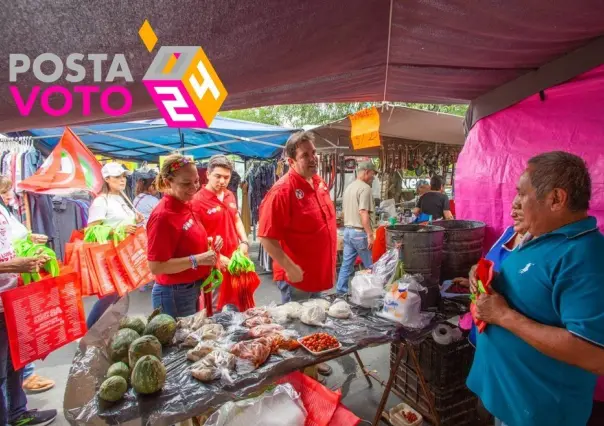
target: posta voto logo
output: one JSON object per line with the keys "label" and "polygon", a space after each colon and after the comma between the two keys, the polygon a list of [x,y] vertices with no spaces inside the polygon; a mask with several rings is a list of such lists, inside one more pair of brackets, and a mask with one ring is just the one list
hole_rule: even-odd
{"label": "posta voto logo", "polygon": [[[9,82],[18,83],[19,76],[31,72],[37,80],[50,86],[33,85],[29,93],[21,93],[18,84],[11,84],[9,89],[19,113],[23,116],[29,116],[37,102],[43,111],[50,116],[59,117],[71,112],[76,97],[81,97],[82,115],[87,117],[91,112],[92,93],[98,93],[101,110],[107,115],[115,117],[130,113],[133,102],[132,94],[124,84],[134,82],[125,54],[110,55],[102,53],[91,54],[71,53],[64,60],[54,53],[43,53],[32,60],[27,54],[9,54]],[[142,80],[150,95],[169,127],[193,127],[208,128],[226,98],[228,93],[202,48],[198,46],[161,46]],[[159,39],[146,19],[138,33],[148,51],[152,53]],[[80,83],[87,78],[87,70],[83,64],[85,60],[92,63],[93,81],[100,85],[74,85],[69,88],[56,84],[62,80],[72,83]]]}

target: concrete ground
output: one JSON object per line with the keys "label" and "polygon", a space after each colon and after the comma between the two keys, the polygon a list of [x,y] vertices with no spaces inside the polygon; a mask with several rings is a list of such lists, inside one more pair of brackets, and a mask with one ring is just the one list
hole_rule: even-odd
{"label": "concrete ground", "polygon": [[[360,372],[356,360],[351,356],[346,356],[330,363],[334,370],[334,374],[327,379],[327,386],[333,389],[341,389],[343,394],[342,402],[360,418],[371,422],[381,397],[382,387],[376,383],[371,389]],[[29,408],[42,409],[56,408],[59,412],[56,424],[62,426],[68,424],[63,414],[63,402],[64,392],[70,368],[77,344],[74,342],[49,355],[45,360],[36,362],[36,373],[56,381],[55,388],[47,392],[28,396]],[[365,349],[360,354],[367,368],[378,371],[382,378],[386,379],[389,371],[389,345]],[[261,275],[262,283],[256,294],[256,302],[258,306],[280,301],[280,293],[272,281],[271,275]],[[130,314],[148,314],[151,310],[151,296],[150,291],[143,292],[138,291],[131,293]],[[88,314],[97,297],[87,297],[84,302]],[[400,401],[395,397],[391,397],[387,407],[391,407]]]}

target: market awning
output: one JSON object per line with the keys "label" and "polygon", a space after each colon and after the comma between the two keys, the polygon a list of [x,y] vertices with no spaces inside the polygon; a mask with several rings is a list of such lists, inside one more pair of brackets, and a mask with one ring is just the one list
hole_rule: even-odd
{"label": "market awning", "polygon": [[[239,155],[246,158],[269,158],[280,152],[288,138],[296,130],[287,128],[220,117],[216,117],[209,129],[179,129],[167,127],[164,120],[151,120],[84,126],[71,126],[72,129],[93,152],[115,158],[131,159],[153,162],[161,155],[167,155],[176,150],[196,158],[206,158],[219,153]],[[19,135],[31,134],[44,148],[51,149],[57,144],[63,132],[63,128],[44,128],[42,129],[32,129]]]}
{"label": "market awning", "polygon": [[[410,142],[428,142],[451,145],[463,145],[465,137],[463,126],[463,117],[454,115],[396,106],[377,108],[380,115],[380,135],[384,138],[393,139]],[[357,155],[362,156],[378,154],[379,149],[373,148],[358,150],[352,150],[350,138],[351,126],[349,117],[311,129],[316,135],[316,145],[319,150],[336,150],[340,153],[348,155]]]}
{"label": "market awning", "polygon": [[[150,54],[139,39],[138,30],[146,18],[150,21],[162,46],[202,45],[229,93],[222,110],[269,105],[313,102],[396,101],[435,103],[466,103],[522,76],[533,76],[522,91],[538,91],[544,76],[537,71],[543,66],[593,41],[604,33],[604,3],[600,0],[569,1],[521,0],[470,2],[462,0],[336,0],[316,1],[282,0],[248,1],[220,0],[164,2],[148,1],[137,7],[119,0],[108,0],[104,2],[81,2],[56,4],[52,2],[14,2],[3,10],[1,56],[0,131],[5,131],[112,120],[100,111],[98,95],[92,96],[92,110],[89,116],[82,116],[81,97],[75,96],[72,111],[56,118],[45,114],[37,102],[29,116],[20,117],[8,89],[8,58],[10,53],[25,53],[32,59],[45,52],[52,52],[64,60],[71,53],[124,53],[136,82],[129,85],[135,101],[130,116],[120,116],[119,121],[158,118],[159,114],[141,81],[157,50]],[[22,94],[39,83],[30,72],[17,81]],[[508,103],[528,96],[509,87],[501,97]],[[78,84],[90,85],[93,78],[92,63],[86,62],[87,78]],[[592,61],[602,61],[601,51],[581,54]],[[595,67],[574,58],[572,64]],[[74,87],[63,79],[55,84]]]}

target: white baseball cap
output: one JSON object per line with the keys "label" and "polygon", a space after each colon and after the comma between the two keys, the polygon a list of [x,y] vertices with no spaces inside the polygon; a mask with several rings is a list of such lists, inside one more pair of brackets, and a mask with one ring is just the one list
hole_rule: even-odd
{"label": "white baseball cap", "polygon": [[101,172],[104,179],[111,177],[117,177],[121,176],[125,174],[129,176],[133,173],[125,168],[120,164],[115,162],[106,163],[102,168]]}

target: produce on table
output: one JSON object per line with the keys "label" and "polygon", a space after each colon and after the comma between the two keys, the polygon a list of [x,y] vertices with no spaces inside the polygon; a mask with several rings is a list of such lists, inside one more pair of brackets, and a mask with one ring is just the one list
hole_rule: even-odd
{"label": "produce on table", "polygon": [[257,338],[264,337],[271,334],[279,332],[284,330],[284,328],[277,324],[263,324],[252,328],[249,332],[249,336],[252,338]]}
{"label": "produce on table", "polygon": [[166,368],[159,359],[152,355],[145,355],[138,360],[132,372],[131,381],[133,387],[139,394],[152,394],[162,389],[166,378]]}
{"label": "produce on table", "polygon": [[268,317],[269,317],[269,314],[267,309],[262,307],[256,307],[246,310],[244,313],[245,317],[249,319],[250,318],[259,316]]}
{"label": "produce on table", "polygon": [[296,302],[289,302],[283,305],[283,306],[288,312],[288,317],[291,319],[299,319],[302,311],[302,306],[300,303]]}
{"label": "produce on table", "polygon": [[305,302],[302,305],[303,308],[308,308],[316,306],[320,306],[323,310],[327,311],[329,308],[331,304],[330,302],[324,299],[312,299]]}
{"label": "produce on table", "polygon": [[146,327],[144,333],[146,335],[154,335],[159,340],[162,345],[168,345],[171,343],[176,331],[176,321],[170,316],[166,314],[158,314],[157,316],[153,317]]}
{"label": "produce on table", "polygon": [[114,362],[121,362],[128,363],[128,352],[130,345],[141,336],[134,330],[128,328],[124,328],[119,330],[112,338],[109,344],[109,353],[110,359]]}
{"label": "produce on table", "polygon": [[161,314],[162,310],[161,307],[159,307],[152,311],[152,312],[147,319],[147,323],[148,323],[154,318],[158,315]]}
{"label": "produce on table", "polygon": [[327,317],[326,312],[324,308],[318,305],[303,308],[302,313],[300,317],[300,321],[305,324],[313,326],[323,326],[325,321]]}
{"label": "produce on table", "polygon": [[129,366],[133,369],[140,357],[147,355],[152,355],[161,360],[162,354],[162,346],[159,340],[154,336],[150,335],[146,335],[137,339],[130,345],[128,353],[129,361]]}
{"label": "produce on table", "polygon": [[120,376],[111,376],[104,381],[101,385],[99,391],[99,396],[102,400],[110,402],[114,402],[118,401],[123,398],[128,389],[128,385],[126,379]]}
{"label": "produce on table", "polygon": [[202,333],[202,340],[217,340],[221,337],[224,332],[223,326],[219,324],[208,324],[201,327]]}
{"label": "produce on table", "polygon": [[272,342],[265,338],[239,342],[232,347],[231,353],[239,358],[249,361],[253,364],[254,368],[257,368],[264,363],[271,353],[272,347]]}
{"label": "produce on table", "polygon": [[338,299],[331,305],[328,311],[328,315],[335,318],[341,319],[345,319],[349,318],[352,314],[351,308],[347,302],[343,300]]}
{"label": "produce on table", "polygon": [[209,367],[197,366],[193,366],[191,369],[191,373],[194,378],[203,382],[210,382],[217,379],[221,377],[221,373],[218,369]]}
{"label": "produce on table", "polygon": [[143,316],[129,316],[122,318],[119,325],[119,329],[128,328],[136,331],[139,335],[143,335],[145,328],[147,324],[147,319]]}
{"label": "produce on table", "polygon": [[340,345],[339,341],[334,337],[326,333],[316,333],[305,337],[301,339],[301,343],[308,349],[313,352],[322,352],[331,349],[338,348]]}
{"label": "produce on table", "polygon": [[294,351],[300,347],[300,343],[294,339],[288,338],[279,333],[273,333],[264,337],[271,343],[271,353],[274,354],[278,353],[279,350]]}
{"label": "produce on table", "polygon": [[213,323],[212,320],[207,318],[207,312],[205,308],[203,310],[193,315],[187,317],[179,318],[178,317],[177,326],[180,329],[189,329],[193,331],[200,329],[204,325]]}
{"label": "produce on table", "polygon": [[256,317],[251,317],[246,320],[245,321],[243,325],[248,328],[252,328],[263,324],[268,324],[272,323],[271,319],[266,316],[254,316]]}
{"label": "produce on table", "polygon": [[218,349],[212,352],[194,364],[191,368],[191,375],[202,382],[208,382],[220,378],[225,372],[227,373],[235,368],[236,359],[234,355],[223,350]]}
{"label": "produce on table", "polygon": [[240,311],[237,306],[236,306],[233,304],[227,304],[223,307],[222,312],[240,312]]}
{"label": "produce on table", "polygon": [[113,363],[109,368],[107,372],[107,378],[115,376],[123,377],[128,382],[130,378],[130,372],[131,372],[129,367],[126,363],[122,362]]}
{"label": "produce on table", "polygon": [[194,348],[188,351],[187,352],[187,359],[195,362],[205,357],[215,350],[219,348],[216,342],[212,340],[207,341],[202,341]]}

